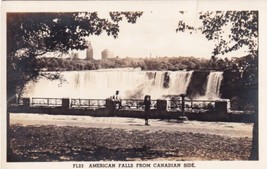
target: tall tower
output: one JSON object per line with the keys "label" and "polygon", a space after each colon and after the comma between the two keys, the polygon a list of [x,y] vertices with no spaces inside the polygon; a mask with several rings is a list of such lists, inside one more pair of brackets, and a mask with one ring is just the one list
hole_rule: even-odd
{"label": "tall tower", "polygon": [[87,43],[86,56],[86,60],[93,59],[93,49],[90,41],[85,42]]}

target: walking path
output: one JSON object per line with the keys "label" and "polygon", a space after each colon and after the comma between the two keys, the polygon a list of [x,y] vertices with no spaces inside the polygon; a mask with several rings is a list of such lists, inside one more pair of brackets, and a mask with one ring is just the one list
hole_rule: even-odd
{"label": "walking path", "polygon": [[252,130],[253,124],[249,123],[215,122],[188,121],[181,122],[177,122],[177,120],[171,120],[149,119],[149,126],[145,126],[144,123],[145,123],[144,119],[131,118],[117,117],[100,117],[82,116],[60,115],[33,114],[26,113],[10,113],[10,125],[19,124],[24,126],[31,125],[45,125],[68,126],[73,126],[91,128],[117,128],[127,130],[136,130],[154,132],[159,131],[174,132],[174,131],[195,133],[210,134],[233,137],[245,137],[252,138]]}

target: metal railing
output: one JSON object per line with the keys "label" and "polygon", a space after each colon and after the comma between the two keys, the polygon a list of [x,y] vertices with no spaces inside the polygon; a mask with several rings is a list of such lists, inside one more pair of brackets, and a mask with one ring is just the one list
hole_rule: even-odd
{"label": "metal railing", "polygon": [[[185,100],[185,110],[189,111],[198,109],[198,110],[202,109],[203,110],[213,110],[215,107],[215,100]],[[182,100],[178,99],[176,100],[168,100],[167,108],[170,110],[181,110],[182,108]]]}
{"label": "metal railing", "polygon": [[106,106],[106,100],[102,99],[71,99],[71,103],[70,107],[75,108],[105,108]]}
{"label": "metal railing", "polygon": [[[145,100],[140,100],[126,99],[122,99],[121,102],[121,109],[127,110],[130,109],[138,109],[143,110],[145,108],[144,101]],[[150,109],[156,109],[157,107],[157,100],[151,100],[151,105]]]}
{"label": "metal railing", "polygon": [[[19,100],[19,105],[27,105],[31,107],[60,107],[62,106],[72,108],[90,108],[94,109],[101,108],[106,108],[107,104],[106,99],[79,99],[81,98],[76,99],[50,98],[21,98],[23,99]],[[191,100],[185,99],[184,102],[184,110],[188,112],[200,112],[208,110],[215,110],[215,103],[223,100]],[[158,102],[158,100],[151,100],[151,109],[157,109],[160,105],[159,109],[164,108],[161,110],[166,110],[164,104],[167,104],[167,110],[176,111],[182,111],[182,100],[178,98],[174,99]],[[145,106],[143,100],[139,99],[133,100],[135,99],[122,99],[121,102],[121,109],[124,110],[144,110]],[[227,107],[227,110],[230,110],[230,107]],[[63,104],[64,101],[64,106]]]}
{"label": "metal railing", "polygon": [[182,103],[182,101],[178,99],[170,99],[172,100],[168,100],[167,103],[167,109],[172,110],[181,109]]}
{"label": "metal railing", "polygon": [[185,100],[185,105],[188,105],[184,107],[187,107],[185,108],[200,109],[214,109],[215,107],[215,102],[217,101],[213,100]]}
{"label": "metal railing", "polygon": [[58,107],[62,106],[62,99],[60,98],[32,98],[31,103],[32,106],[40,106],[44,107],[42,106],[53,107]]}

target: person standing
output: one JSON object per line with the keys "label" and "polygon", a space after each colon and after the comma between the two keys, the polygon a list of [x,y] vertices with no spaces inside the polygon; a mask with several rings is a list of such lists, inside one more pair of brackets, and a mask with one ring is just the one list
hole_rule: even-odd
{"label": "person standing", "polygon": [[150,116],[150,111],[151,103],[151,99],[150,95],[146,95],[144,98],[145,111],[144,115],[145,113],[145,125],[148,125],[148,120]]}
{"label": "person standing", "polygon": [[114,113],[116,117],[117,113],[121,107],[121,101],[119,95],[119,91],[117,90],[115,94],[112,99],[112,100],[114,104],[115,112]]}

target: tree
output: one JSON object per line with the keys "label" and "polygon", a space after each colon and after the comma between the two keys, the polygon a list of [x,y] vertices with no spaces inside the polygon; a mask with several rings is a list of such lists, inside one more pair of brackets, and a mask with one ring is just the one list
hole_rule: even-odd
{"label": "tree", "polygon": [[182,20],[178,22],[178,28],[175,30],[184,32],[188,30],[191,34],[194,31],[200,31],[208,40],[212,40],[216,43],[212,55],[213,56],[230,52],[240,49],[242,47],[247,46],[249,54],[255,57],[259,56],[258,55],[258,11],[228,11],[224,12],[220,11],[214,12],[199,12],[199,18],[202,22],[202,25],[198,27],[195,27],[188,25]]}
{"label": "tree", "polygon": [[[49,53],[60,55],[66,53],[70,50],[83,50],[87,48],[85,38],[92,35],[99,35],[103,32],[105,32],[109,35],[117,39],[119,30],[119,23],[124,17],[130,23],[135,23],[137,18],[141,16],[143,12],[110,12],[111,19],[99,18],[96,12],[83,12],[79,13],[8,13],[7,16],[7,101],[8,105],[14,101],[17,94],[20,97],[26,84],[31,80],[35,81],[42,76],[52,80],[61,78],[58,73],[52,74],[44,73],[40,71],[42,66],[38,64],[39,57]],[[9,113],[7,113],[7,156],[9,162],[14,157],[10,146]]]}
{"label": "tree", "polygon": [[99,35],[104,32],[117,39],[119,31],[119,23],[124,18],[130,23],[136,23],[138,17],[142,16],[142,12],[110,12],[110,19],[104,18],[100,18],[96,12],[75,12],[73,13],[8,13],[7,16],[7,99],[8,103],[12,101],[17,92],[20,98],[24,87],[30,80],[37,80],[38,77],[44,76],[50,79],[58,79],[60,74],[45,74],[40,71],[41,67],[38,63],[38,59],[39,57],[49,53],[59,56],[71,50],[83,50],[87,48],[86,40],[85,38],[92,35]]}
{"label": "tree", "polygon": [[[243,47],[247,47],[248,56],[251,60],[247,62],[243,72],[250,72],[250,75],[246,74],[247,80],[252,80],[245,84],[253,84],[254,86],[258,86],[258,11],[217,11],[215,12],[199,12],[199,18],[202,22],[201,26],[197,27],[192,26],[187,24],[182,20],[178,22],[177,32],[180,31],[182,32],[189,31],[191,35],[193,31],[200,32],[209,40],[216,42],[215,46],[212,53],[212,57],[222,54],[223,55],[230,52],[235,51]],[[254,96],[255,117],[253,129],[253,142],[251,154],[251,159],[258,160],[258,89],[254,91]],[[185,12],[179,12],[184,16]]]}

